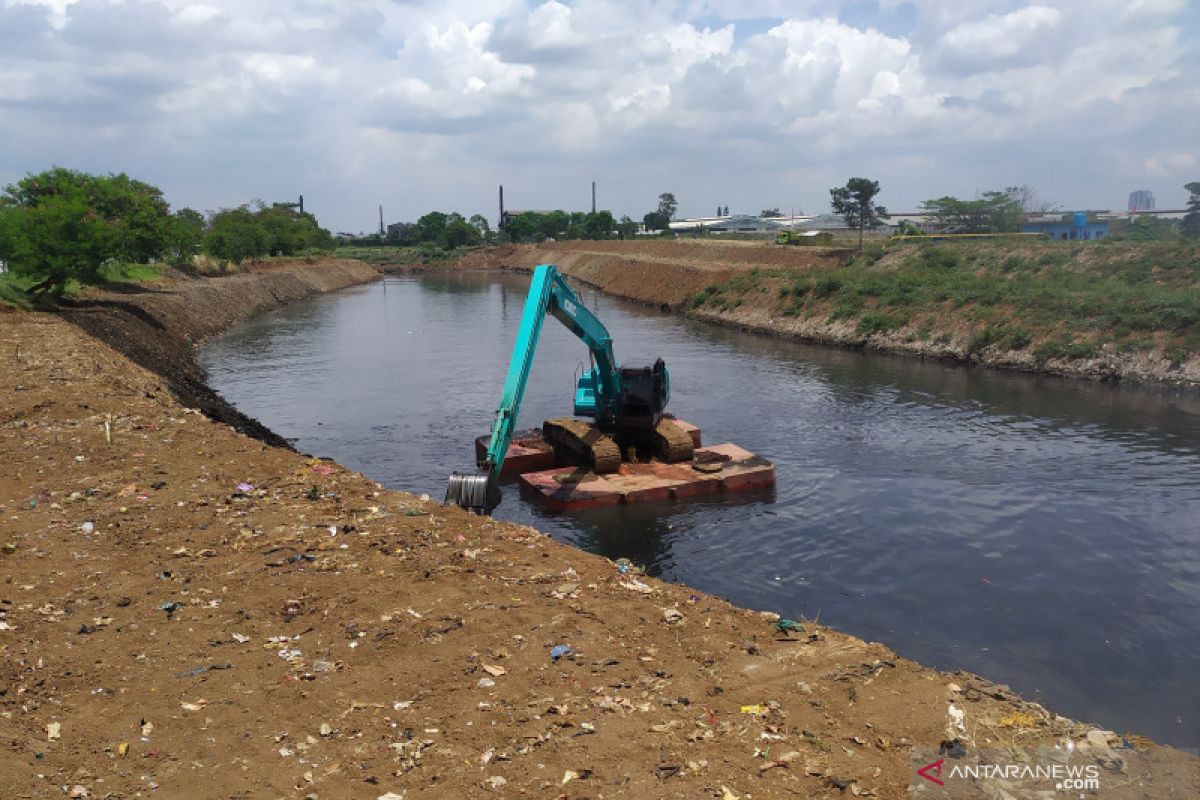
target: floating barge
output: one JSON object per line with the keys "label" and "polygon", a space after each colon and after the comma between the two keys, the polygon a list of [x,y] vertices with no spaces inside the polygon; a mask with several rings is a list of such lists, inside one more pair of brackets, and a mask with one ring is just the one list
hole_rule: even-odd
{"label": "floating barge", "polygon": [[[695,449],[694,459],[688,462],[668,463],[656,460],[622,463],[616,473],[596,474],[564,461],[544,439],[540,430],[522,431],[514,436],[504,461],[502,477],[517,477],[522,496],[541,503],[554,511],[569,511],[601,506],[675,500],[686,498],[767,489],[775,485],[775,469],[772,463],[734,444],[727,443],[705,447],[701,446],[701,429],[683,420],[672,420],[691,436]],[[487,437],[481,437],[475,441],[477,460],[486,456]]]}

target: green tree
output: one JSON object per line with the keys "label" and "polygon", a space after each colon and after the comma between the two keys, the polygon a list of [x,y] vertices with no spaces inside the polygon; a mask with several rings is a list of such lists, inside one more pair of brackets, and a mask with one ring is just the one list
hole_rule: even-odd
{"label": "green tree", "polygon": [[468,223],[477,230],[481,240],[489,244],[492,239],[492,232],[487,218],[480,214],[474,214],[469,218]]}
{"label": "green tree", "polygon": [[478,229],[467,222],[460,213],[446,214],[446,224],[440,242],[445,250],[451,250],[461,246],[476,244],[480,241],[480,235]]}
{"label": "green tree", "polygon": [[540,215],[532,212],[526,212],[514,217],[509,217],[504,226],[504,232],[510,242],[516,243],[536,240],[540,223]]}
{"label": "green tree", "polygon": [[177,210],[173,215],[169,249],[175,260],[176,264],[187,264],[203,247],[207,224],[204,216],[198,211],[187,207]]}
{"label": "green tree", "polygon": [[623,215],[616,227],[617,232],[621,239],[633,239],[636,235],[638,228],[638,224],[627,215]]}
{"label": "green tree", "polygon": [[6,188],[0,199],[0,212],[4,216],[0,229],[0,253],[13,273],[36,281],[29,292],[61,292],[72,279],[88,285],[102,280],[100,268],[107,261],[133,261],[145,263],[162,255],[169,246],[172,228],[169,208],[158,189],[122,174],[99,176],[58,167],[29,176]]}
{"label": "green tree", "polygon": [[660,211],[646,213],[643,218],[643,225],[647,231],[664,231],[669,229],[670,216]]}
{"label": "green tree", "polygon": [[[667,222],[674,218],[677,207],[677,202],[673,193],[664,193],[659,195],[658,202],[657,213],[665,217]],[[661,229],[666,229],[668,225],[663,225]]]}
{"label": "green tree", "polygon": [[874,203],[874,198],[880,191],[880,184],[867,178],[850,178],[845,187],[835,187],[830,190],[832,211],[844,219],[848,227],[859,230],[859,248],[863,250],[864,231],[868,228],[875,229],[888,217],[886,208]]}
{"label": "green tree", "polygon": [[421,242],[441,243],[444,239],[445,228],[447,221],[447,215],[442,212],[432,211],[423,216],[416,222],[419,232],[419,238]]}
{"label": "green tree", "polygon": [[1132,220],[1122,238],[1133,241],[1158,241],[1176,239],[1180,233],[1180,228],[1171,220],[1161,219],[1143,215],[1139,215]]}
{"label": "green tree", "polygon": [[1020,201],[1013,197],[1010,189],[1004,192],[990,191],[977,200],[962,200],[949,196],[924,201],[921,205],[922,211],[929,215],[937,227],[944,231],[954,233],[993,233],[1014,232],[1019,230],[1024,214]]}
{"label": "green tree", "polygon": [[1183,187],[1189,192],[1189,199],[1187,205],[1188,212],[1182,220],[1182,231],[1184,235],[1193,238],[1200,238],[1200,182],[1190,182]]}
{"label": "green tree", "polygon": [[268,253],[271,241],[267,229],[255,219],[255,215],[246,205],[231,209],[224,209],[212,215],[205,244],[208,252],[222,262],[221,269],[225,273],[227,263],[240,264],[246,259],[257,260]]}

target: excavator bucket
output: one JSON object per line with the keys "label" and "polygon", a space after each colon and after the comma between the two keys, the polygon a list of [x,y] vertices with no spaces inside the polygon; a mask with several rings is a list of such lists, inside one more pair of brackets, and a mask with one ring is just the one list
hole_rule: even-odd
{"label": "excavator bucket", "polygon": [[475,474],[465,474],[454,472],[450,477],[444,503],[452,504],[481,515],[489,515],[499,505],[501,497],[498,485],[490,472]]}

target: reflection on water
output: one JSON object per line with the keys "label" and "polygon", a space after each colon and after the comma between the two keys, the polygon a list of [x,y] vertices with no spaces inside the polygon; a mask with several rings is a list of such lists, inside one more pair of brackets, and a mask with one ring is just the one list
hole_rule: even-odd
{"label": "reflection on water", "polygon": [[[536,526],[586,550],[643,563],[653,573],[727,597],[738,604],[820,619],[934,666],[980,671],[1067,715],[1193,748],[1200,740],[1200,685],[1194,675],[1200,652],[1200,398],[1192,394],[1002,373],[778,341],[691,322],[585,291],[585,300],[610,328],[619,359],[632,365],[663,357],[672,371],[672,410],[703,428],[706,442],[734,441],[776,462],[779,482],[773,495],[552,514],[521,501],[511,485],[496,516]],[[330,456],[392,487],[441,497],[449,472],[472,466],[473,440],[490,426],[523,307],[527,278],[489,274],[436,274],[397,279],[307,301],[249,321],[206,348],[201,357],[215,389],[305,451]],[[585,349],[564,328],[546,325],[520,419],[525,427],[570,411],[574,374],[588,361]]]}

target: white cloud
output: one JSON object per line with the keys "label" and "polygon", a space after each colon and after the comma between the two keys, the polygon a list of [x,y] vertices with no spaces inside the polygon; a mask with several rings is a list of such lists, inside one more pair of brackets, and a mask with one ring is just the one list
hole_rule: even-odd
{"label": "white cloud", "polygon": [[947,57],[964,63],[985,67],[989,65],[1006,64],[1019,57],[1028,62],[1041,60],[1045,55],[1044,47],[1052,42],[1052,37],[1062,20],[1062,15],[1057,9],[1045,6],[1032,5],[1007,14],[988,16],[982,19],[960,23],[945,34],[942,40],[942,47]]}
{"label": "white cloud", "polygon": [[1185,158],[1200,138],[1194,29],[1188,29],[1186,0],[926,0],[916,5],[912,31],[873,28],[858,3],[851,18],[832,0],[782,2],[559,0],[355,0],[123,0],[0,0],[0,141],[0,183],[54,163],[104,171],[121,168],[162,185],[177,203],[209,208],[304,191],[311,206],[334,228],[368,227],[358,220],[382,201],[396,217],[414,217],[436,204],[470,213],[492,207],[496,181],[507,181],[529,207],[577,202],[579,184],[597,178],[614,211],[640,217],[660,190],[678,193],[684,213],[716,205],[824,207],[828,186],[852,174],[878,175],[889,207],[902,208],[926,197],[1031,181],[1066,204],[1121,205],[1128,184],[1159,180],[1164,198],[1197,167]]}

